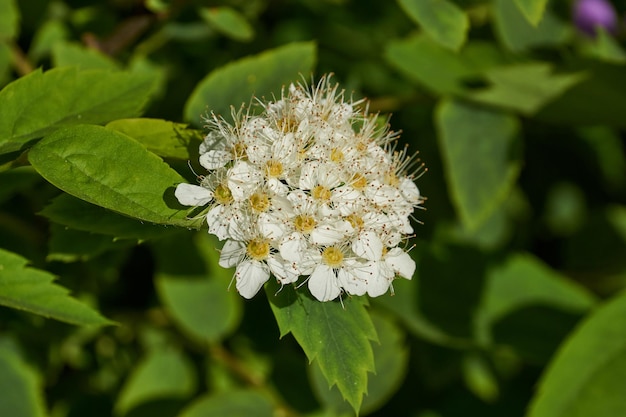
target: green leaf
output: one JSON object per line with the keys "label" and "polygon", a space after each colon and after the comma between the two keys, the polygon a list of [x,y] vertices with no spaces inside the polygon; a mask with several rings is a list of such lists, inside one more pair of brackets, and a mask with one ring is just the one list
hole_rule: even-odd
{"label": "green leaf", "polygon": [[196,386],[196,380],[193,363],[177,349],[164,347],[152,350],[136,365],[131,374],[125,382],[115,405],[116,414],[122,415],[127,413],[134,408],[147,402],[169,399],[187,399],[194,393]]}
{"label": "green leaf", "polygon": [[146,223],[124,216],[72,196],[68,194],[62,194],[55,198],[39,213],[52,221],[76,230],[112,236],[117,239],[129,239],[146,240],[165,236],[180,230],[172,228],[167,228],[161,225]]}
{"label": "green leaf", "polygon": [[537,305],[553,307],[561,310],[582,313],[593,307],[597,301],[594,296],[582,287],[548,267],[530,254],[517,254],[510,257],[504,264],[497,267],[489,273],[483,294],[483,298],[476,322],[480,336],[486,343],[491,343],[490,329],[493,324],[507,315],[523,307]]}
{"label": "green leaf", "polygon": [[16,254],[0,249],[0,305],[26,311],[46,317],[78,325],[105,325],[113,323],[103,317],[96,311],[68,295],[68,289],[52,283],[54,276],[48,272],[34,268],[26,267],[27,260]]}
{"label": "green leaf", "polygon": [[5,202],[19,192],[25,192],[32,188],[37,183],[41,181],[41,178],[33,168],[28,166],[11,169],[0,173],[0,183],[3,185],[0,188],[0,203]]}
{"label": "green leaf", "polygon": [[626,332],[624,332],[624,317],[626,317],[626,293],[622,293],[607,302],[592,313],[571,335],[565,342],[541,378],[538,391],[531,403],[528,417],[610,417],[626,415],[626,398],[623,394],[624,375],[626,375]]}
{"label": "green leaf", "polygon": [[444,100],[439,103],[436,113],[436,121],[438,129],[439,144],[443,157],[449,191],[463,224],[471,230],[482,224],[507,196],[514,184],[520,169],[520,164],[511,158],[512,147],[519,128],[518,120],[511,115],[452,100]]}
{"label": "green leaf", "polygon": [[434,40],[441,45],[452,50],[457,51],[462,47],[466,40],[467,34],[469,27],[469,20],[465,12],[452,2],[445,0],[398,0],[400,6],[404,9],[408,16],[421,26],[426,33]]}
{"label": "green leaf", "polygon": [[50,55],[53,48],[57,43],[64,42],[72,36],[65,22],[60,20],[48,20],[40,24],[33,36],[28,52],[28,57],[34,62],[38,62],[42,59]]}
{"label": "green leaf", "polygon": [[524,16],[531,25],[536,26],[541,20],[545,11],[548,0],[515,0],[515,3]]}
{"label": "green leaf", "polygon": [[[380,343],[373,343],[373,347],[376,369],[375,374],[369,375],[367,394],[364,398],[359,414],[369,414],[382,406],[396,391],[401,385],[407,371],[409,352],[405,345],[403,332],[394,322],[384,315],[373,312],[372,317]],[[351,410],[342,397],[336,386],[328,390],[328,384],[318,365],[314,364],[309,367],[309,372],[315,394],[322,404],[327,408],[333,409],[337,414],[350,412]]]}
{"label": "green leaf", "polygon": [[576,62],[576,70],[586,71],[587,77],[561,95],[547,104],[536,114],[540,120],[556,124],[563,124],[568,126],[577,125],[604,125],[616,127],[626,127],[626,120],[621,109],[626,108],[626,79],[624,75],[624,66],[595,61]]}
{"label": "green leaf", "polygon": [[622,64],[626,63],[626,53],[617,40],[603,28],[599,26],[596,26],[596,37],[591,39],[585,39],[586,43],[583,44],[582,53],[587,56],[607,62],[618,64]]}
{"label": "green leaf", "polygon": [[116,70],[120,69],[120,65],[108,56],[97,50],[87,48],[80,44],[62,41],[54,44],[52,48],[52,60],[55,67],[73,66],[85,69],[91,68],[96,69]]}
{"label": "green leaf", "polygon": [[486,402],[494,402],[499,397],[499,387],[497,379],[485,358],[475,353],[471,352],[464,355],[462,366],[463,375],[466,385],[471,392]]}
{"label": "green leaf", "polygon": [[408,77],[427,89],[437,94],[463,94],[466,90],[465,81],[478,77],[486,69],[502,63],[504,59],[494,44],[485,42],[470,42],[461,52],[456,53],[442,47],[423,35],[418,35],[401,40],[390,41],[385,52],[386,60]]}
{"label": "green leaf", "polygon": [[521,52],[528,49],[541,46],[555,46],[564,43],[572,34],[571,28],[547,10],[544,13],[543,17],[536,27],[530,24],[525,16],[517,5],[521,0],[514,1],[508,0],[495,0],[494,6],[494,21],[497,35],[505,46],[510,50],[516,52]]}
{"label": "green leaf", "polygon": [[539,62],[535,62],[491,69],[487,70],[484,76],[491,85],[487,88],[468,95],[471,99],[487,104],[519,111],[527,115],[531,115],[536,112],[548,102],[563,94],[567,90],[584,79],[585,75],[581,73],[553,75],[550,64]]}
{"label": "green leaf", "polygon": [[0,339],[0,393],[0,415],[4,416],[19,417],[43,417],[47,416],[44,400],[43,388],[41,380],[41,376],[28,366],[21,356],[17,346],[12,340],[2,336]]}
{"label": "green leaf", "polygon": [[210,395],[206,395],[197,400],[184,410],[178,417],[270,417],[274,416],[274,408],[271,402],[263,395],[251,390],[245,390],[231,391],[233,390]]}
{"label": "green leaf", "polygon": [[203,125],[202,118],[210,112],[226,117],[230,112],[231,106],[237,108],[244,103],[248,104],[254,95],[258,97],[269,96],[280,93],[281,89],[287,84],[298,80],[299,76],[306,76],[312,72],[316,58],[316,45],[311,42],[294,43],[264,52],[258,55],[244,58],[226,65],[213,71],[198,84],[187,102],[185,108],[185,119],[190,121],[195,127]]}
{"label": "green leaf", "polygon": [[72,262],[81,261],[86,261],[107,251],[126,248],[133,245],[137,244],[137,242],[129,241],[114,240],[113,237],[99,234],[95,234],[66,228],[60,225],[52,224],[50,228],[50,239],[48,243],[49,250],[46,259],[48,261]]}
{"label": "green leaf", "polygon": [[4,40],[17,38],[19,33],[20,13],[15,0],[0,0],[0,42],[4,41]]}
{"label": "green leaf", "polygon": [[211,8],[200,8],[199,12],[201,17],[219,32],[233,39],[240,41],[251,41],[254,35],[254,30],[243,15],[236,10],[230,7],[213,7]]}
{"label": "green leaf", "polygon": [[186,160],[190,159],[190,155],[197,154],[197,149],[203,138],[202,132],[198,130],[188,129],[186,124],[181,124],[159,119],[138,118],[136,119],[121,119],[108,123],[106,127],[117,131],[131,137],[139,142],[152,152],[162,157]]}
{"label": "green leaf", "polygon": [[39,69],[7,85],[0,93],[0,101],[3,105],[3,114],[0,120],[0,154],[21,150],[29,141],[46,135],[61,127],[85,123],[101,124],[119,118],[138,116],[145,105],[153,89],[154,80],[152,76],[140,73],[114,72],[106,70],[93,69],[81,71],[74,67],[51,69],[44,73]]}
{"label": "green leaf", "polygon": [[279,327],[281,338],[290,332],[302,348],[310,362],[316,361],[330,386],[336,385],[344,398],[348,401],[355,411],[359,410],[364,395],[367,391],[367,372],[374,372],[374,358],[370,340],[377,340],[376,331],[365,308],[363,299],[358,297],[347,298],[342,302],[319,302],[304,291],[296,291],[291,285],[281,288],[271,279],[270,284],[266,286],[266,292]]}
{"label": "green leaf", "polygon": [[174,196],[174,188],[178,183],[187,182],[158,157],[145,149],[142,145],[125,135],[103,127],[88,125],[83,125],[58,130],[38,143],[29,153],[29,161],[45,179],[64,191],[83,200],[140,220],[161,224],[192,226],[194,222],[186,218],[186,212],[177,202]]}

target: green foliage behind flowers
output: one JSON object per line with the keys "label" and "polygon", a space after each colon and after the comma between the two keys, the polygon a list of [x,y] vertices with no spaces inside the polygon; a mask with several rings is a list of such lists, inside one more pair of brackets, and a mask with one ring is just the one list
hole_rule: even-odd
{"label": "green foliage behind flowers", "polygon": [[[626,375],[626,297],[626,156],[624,138],[626,95],[623,28],[580,30],[586,8],[576,7],[578,28],[572,19],[575,2],[536,0],[400,0],[393,2],[343,0],[221,1],[140,0],[111,2],[24,0],[0,0],[0,416],[336,416],[502,416],[553,417],[626,415],[623,382]],[[209,187],[206,137],[211,127],[237,125],[238,117],[256,118],[289,93],[292,82],[315,87],[324,74],[331,74],[346,103],[358,103],[373,119],[352,124],[355,131],[392,132],[380,147],[400,166],[391,173],[404,174],[419,187],[419,203],[411,204],[410,224],[397,242],[390,225],[373,222],[365,232],[362,223],[372,213],[394,214],[393,188],[380,187],[362,197],[377,202],[356,218],[335,201],[326,208],[341,219],[317,238],[320,263],[330,263],[323,277],[351,273],[355,279],[367,279],[362,271],[391,271],[390,280],[415,266],[411,279],[398,279],[379,297],[369,297],[359,282],[345,282],[331,293],[309,293],[314,266],[298,265],[282,283],[271,278],[252,300],[240,297],[236,269],[241,260],[220,251],[224,243],[208,233],[204,204],[180,205],[179,184],[199,184],[183,198],[212,204],[218,189]],[[349,158],[350,140],[339,151],[320,143],[321,127],[301,151],[303,166],[321,154],[339,162]],[[243,251],[256,262],[298,250],[298,244],[273,244],[271,233]],[[361,175],[323,189],[373,183],[374,156],[358,161]],[[309,165],[300,172],[294,156],[292,170],[310,177],[293,185],[286,176],[272,186],[314,194],[304,184],[319,173]],[[297,134],[295,113],[273,126],[282,132]],[[401,267],[383,260],[391,250],[410,253]],[[246,155],[234,144],[223,174]],[[338,230],[356,236],[353,241],[334,238]],[[613,1],[611,9],[623,16],[623,2]],[[349,269],[336,266],[359,253]]]}

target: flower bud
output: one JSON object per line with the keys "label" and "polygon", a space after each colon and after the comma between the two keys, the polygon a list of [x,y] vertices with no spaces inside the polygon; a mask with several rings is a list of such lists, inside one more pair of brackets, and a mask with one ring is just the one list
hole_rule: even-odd
{"label": "flower bud", "polygon": [[616,31],[618,22],[615,10],[612,4],[607,0],[576,0],[574,7],[574,22],[578,29],[589,35],[594,36],[599,28],[602,28],[608,32],[613,33]]}

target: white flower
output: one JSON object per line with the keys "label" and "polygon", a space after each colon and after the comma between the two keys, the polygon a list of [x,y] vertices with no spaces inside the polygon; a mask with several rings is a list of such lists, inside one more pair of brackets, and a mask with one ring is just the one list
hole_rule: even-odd
{"label": "white flower", "polygon": [[220,258],[220,265],[235,268],[236,289],[246,298],[254,296],[273,275],[281,285],[305,281],[312,296],[321,301],[331,301],[344,294],[379,296],[387,292],[396,276],[412,279],[416,264],[400,245],[413,233],[411,221],[414,210],[422,204],[423,199],[412,178],[421,168],[414,169],[416,160],[407,154],[407,149],[396,150],[398,135],[377,120],[360,101],[347,100],[343,92],[325,76],[316,87],[294,84],[283,90],[280,99],[267,103],[259,102],[262,111],[252,113],[242,108],[232,111],[233,125],[214,115],[207,119],[209,131],[200,147],[200,164],[209,172],[198,185],[179,184],[174,194],[182,205],[201,207],[207,206],[206,217],[209,232],[225,241]]}

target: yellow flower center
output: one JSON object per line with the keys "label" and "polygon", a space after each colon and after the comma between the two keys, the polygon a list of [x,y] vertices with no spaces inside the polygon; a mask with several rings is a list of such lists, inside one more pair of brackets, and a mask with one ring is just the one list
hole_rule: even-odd
{"label": "yellow flower center", "polygon": [[355,173],[352,177],[350,183],[355,189],[359,190],[363,190],[367,185],[367,180],[365,176],[359,173]]}
{"label": "yellow flower center", "polygon": [[339,162],[343,161],[344,157],[344,153],[338,148],[334,148],[331,150],[330,157],[331,161],[336,162],[336,163]]}
{"label": "yellow flower center", "polygon": [[242,142],[238,142],[233,145],[233,146],[231,151],[233,156],[233,159],[237,160],[241,159],[245,159],[247,156],[247,149],[246,145]]}
{"label": "yellow flower center", "polygon": [[351,224],[354,229],[360,230],[362,229],[364,225],[364,220],[358,215],[353,213],[347,216],[346,215],[346,220]]}
{"label": "yellow flower center", "polygon": [[267,194],[259,192],[252,194],[249,198],[250,205],[252,209],[258,212],[263,212],[267,211],[270,205],[270,201]]}
{"label": "yellow flower center", "polygon": [[321,185],[317,185],[312,189],[311,194],[314,199],[319,200],[323,202],[326,202],[330,200],[331,196],[331,192],[328,188]]}
{"label": "yellow flower center", "polygon": [[283,172],[283,167],[281,162],[273,160],[270,160],[266,162],[265,172],[268,177],[272,178],[276,178],[280,176]]}
{"label": "yellow flower center", "polygon": [[259,261],[263,260],[267,258],[270,252],[270,247],[269,243],[265,240],[261,239],[253,239],[247,244],[246,251],[247,255],[251,258],[255,260]]}
{"label": "yellow flower center", "polygon": [[334,246],[331,246],[324,249],[322,253],[322,260],[324,263],[332,268],[336,268],[341,266],[344,256],[342,251],[338,247]]}
{"label": "yellow flower center", "polygon": [[316,225],[316,221],[313,217],[309,215],[304,215],[302,214],[297,216],[294,220],[294,227],[298,232],[306,234],[310,233],[314,229]]}
{"label": "yellow flower center", "polygon": [[219,184],[215,189],[214,193],[214,197],[218,204],[225,205],[230,204],[233,200],[232,194],[227,186],[223,184]]}

